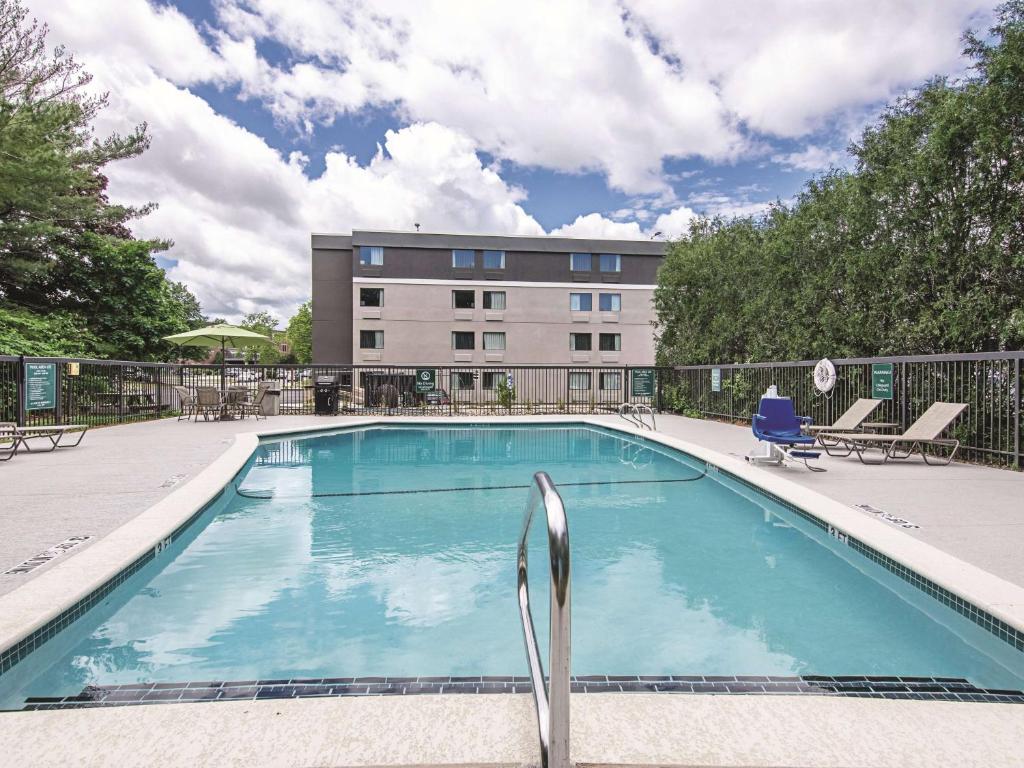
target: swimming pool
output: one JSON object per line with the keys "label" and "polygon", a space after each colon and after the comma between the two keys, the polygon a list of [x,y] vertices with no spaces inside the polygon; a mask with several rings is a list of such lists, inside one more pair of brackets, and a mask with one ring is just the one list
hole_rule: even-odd
{"label": "swimming pool", "polygon": [[[106,691],[104,701],[182,699],[181,690],[231,682],[240,691],[301,681],[443,681],[461,677],[480,683],[525,680],[526,666],[515,596],[516,545],[532,473],[544,469],[557,485],[569,517],[573,562],[573,675],[615,685],[615,678],[750,682],[845,677],[965,679],[981,689],[1024,688],[1024,654],[828,533],[816,521],[703,462],[654,442],[590,425],[427,425],[377,426],[265,441],[230,488],[169,546],[86,613],[0,676],[0,708],[21,708],[29,697],[45,701],[77,696],[90,686]],[[547,593],[542,525],[531,534],[531,590],[539,604]],[[546,638],[545,610],[534,610],[538,638]]]}

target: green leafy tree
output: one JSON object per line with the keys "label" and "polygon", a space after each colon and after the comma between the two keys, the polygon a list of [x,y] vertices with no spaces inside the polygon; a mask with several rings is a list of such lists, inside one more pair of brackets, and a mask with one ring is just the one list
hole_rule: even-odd
{"label": "green leafy tree", "polygon": [[14,353],[29,353],[40,348],[31,333],[43,327],[54,335],[48,348],[98,356],[141,359],[166,358],[173,350],[159,337],[201,325],[202,314],[198,302],[184,285],[169,282],[152,255],[170,246],[167,241],[135,241],[126,222],[153,209],[152,204],[136,208],[112,204],[106,196],[107,180],[102,170],[108,163],[137,156],[149,146],[144,124],[125,136],[96,137],[90,125],[107,102],[106,96],[88,96],[83,89],[92,79],[60,45],[48,52],[46,26],[31,20],[18,0],[0,0],[0,305],[8,309],[27,335],[7,337]]}
{"label": "green leafy tree", "polygon": [[114,135],[96,139],[89,124],[107,102],[106,96],[86,96],[82,88],[92,79],[61,45],[48,54],[46,42],[47,27],[27,19],[27,12],[17,0],[0,0],[0,299],[39,308],[48,306],[44,288],[48,271],[55,265],[60,247],[87,231],[115,233],[131,218],[149,211],[150,207],[132,208],[110,204],[105,195],[106,180],[101,169],[111,161],[137,156],[149,146],[144,124],[126,136]]}
{"label": "green leafy tree", "polygon": [[[276,328],[279,320],[268,312],[262,311],[247,314],[239,326],[271,338],[275,338]],[[270,365],[281,362],[282,355],[277,346],[268,344],[243,347],[243,352],[248,362],[257,362]]]}
{"label": "green leafy tree", "polygon": [[84,324],[79,316],[61,311],[38,315],[27,311],[0,307],[0,355],[14,355],[90,357],[96,355],[100,346],[99,341]]}
{"label": "green leafy tree", "polygon": [[166,359],[175,354],[175,348],[162,340],[163,336],[187,330],[201,317],[195,297],[182,285],[169,282],[150,254],[162,244],[151,241],[125,240],[85,232],[80,239],[82,250],[62,252],[52,273],[54,287],[65,292],[64,306],[86,320],[88,326],[97,339],[98,352],[101,356],[134,359]]}
{"label": "green leafy tree", "polygon": [[296,313],[290,320],[288,324],[286,334],[292,349],[296,362],[300,364],[309,364],[312,360],[312,315],[311,302],[307,301],[299,307]]}
{"label": "green leafy tree", "polygon": [[793,206],[775,205],[764,217],[695,221],[686,237],[670,244],[654,299],[658,320],[658,358],[660,363],[704,363],[908,353],[987,351],[1024,346],[1024,28],[1024,0],[1017,0],[1000,7],[997,23],[986,38],[967,34],[965,53],[973,59],[973,74],[961,81],[934,80],[889,107],[851,146],[853,170],[831,172],[808,183]]}

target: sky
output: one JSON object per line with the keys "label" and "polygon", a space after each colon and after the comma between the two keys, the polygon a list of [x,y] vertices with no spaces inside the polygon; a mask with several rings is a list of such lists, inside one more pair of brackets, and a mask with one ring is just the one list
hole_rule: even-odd
{"label": "sky", "polygon": [[109,105],[95,124],[98,136],[147,124],[152,146],[142,157],[109,165],[110,197],[121,203],[156,202],[157,210],[132,224],[136,236],[170,239],[175,245],[158,259],[171,279],[185,282],[198,297],[206,314],[236,320],[250,311],[268,310],[284,322],[310,294],[310,233],[373,228],[422,231],[665,239],[682,236],[695,215],[756,215],[774,201],[790,202],[811,176],[850,165],[846,148],[890,101],[934,76],[963,74],[962,33],[988,28],[994,3],[971,0],[580,0],[539,1],[313,0],[26,0],[31,14],[50,26],[50,43],[65,45],[95,78],[90,88],[109,93]]}

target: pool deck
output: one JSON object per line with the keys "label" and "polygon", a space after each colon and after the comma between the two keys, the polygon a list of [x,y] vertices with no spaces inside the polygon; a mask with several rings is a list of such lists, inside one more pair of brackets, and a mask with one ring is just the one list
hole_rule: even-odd
{"label": "pool deck", "polygon": [[[0,738],[11,765],[281,766],[290,765],[520,765],[537,763],[536,727],[529,695],[325,698],[0,713]],[[888,700],[775,695],[601,694],[573,695],[572,755],[575,762],[597,765],[806,766],[1019,766],[1024,704]],[[262,421],[201,423],[149,422],[91,431],[77,449],[17,456],[0,468],[0,573],[73,536],[92,537],[26,574],[0,575],[0,593],[30,611],[60,599],[75,599],[58,583],[62,564],[102,562],[114,544],[152,548],[152,541],[136,531],[160,507],[165,515],[191,480],[190,496],[211,493],[213,469],[231,472],[247,448],[236,443],[235,435],[256,431],[342,426],[365,419],[288,416]],[[1024,538],[1024,474],[966,464],[930,468],[918,460],[876,467],[862,466],[855,458],[821,458],[827,473],[811,473],[802,467],[762,468],[766,481],[780,477],[837,501],[854,526],[881,529],[882,538],[915,546],[914,538],[1019,586],[1024,586],[1024,564],[1018,561]],[[658,432],[737,459],[754,444],[748,428],[662,415]],[[905,529],[851,506],[864,503],[921,527]]]}
{"label": "pool deck", "polygon": [[[260,421],[200,422],[155,421],[91,430],[78,448],[20,455],[0,466],[0,595],[10,592],[84,550],[185,483],[227,450],[237,434],[262,429],[300,429],[311,426],[343,426],[363,419],[286,416]],[[926,466],[919,458],[881,466],[864,466],[855,458],[823,457],[817,461],[829,471],[815,474],[800,466],[762,467],[765,472],[781,476],[849,506],[865,504],[920,527],[899,530],[1021,587],[1024,581],[1024,473],[957,462],[947,467]],[[742,457],[755,443],[747,427],[675,416],[659,416],[659,432],[734,457]],[[7,576],[4,572],[76,535],[92,537],[28,573]],[[611,415],[600,420],[621,424],[623,420]],[[553,417],[560,422],[572,417]]]}

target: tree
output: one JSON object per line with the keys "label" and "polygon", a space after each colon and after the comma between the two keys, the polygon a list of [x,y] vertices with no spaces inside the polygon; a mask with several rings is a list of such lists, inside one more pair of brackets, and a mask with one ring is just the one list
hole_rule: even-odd
{"label": "tree", "polygon": [[312,315],[311,302],[307,301],[299,307],[296,313],[290,320],[288,324],[286,334],[292,348],[292,352],[298,364],[309,364],[312,360]]}
{"label": "tree", "polygon": [[46,46],[47,26],[27,21],[27,12],[17,0],[0,0],[0,299],[40,309],[48,306],[42,291],[48,271],[55,265],[59,248],[87,231],[114,232],[129,219],[151,210],[149,205],[138,209],[110,204],[105,195],[106,180],[100,169],[111,161],[137,156],[149,146],[144,124],[126,136],[114,135],[95,140],[89,123],[107,103],[106,96],[89,97],[82,90],[92,79],[60,45],[48,56]]}
{"label": "tree", "polygon": [[[273,339],[275,335],[277,325],[279,320],[266,311],[262,311],[247,314],[239,326],[266,336]],[[279,349],[276,345],[263,344],[244,347],[243,352],[249,362],[259,362],[263,364],[274,364],[281,361],[281,354]]]}
{"label": "tree", "polygon": [[694,222],[687,236],[669,246],[654,299],[658,318],[658,359],[665,364],[996,350],[1024,345],[1024,116],[1024,0],[1002,5],[990,36],[984,40],[968,33],[965,52],[974,62],[973,75],[956,83],[937,78],[889,107],[850,148],[855,165],[851,172],[834,171],[809,181],[793,206],[775,205],[764,217]]}
{"label": "tree", "polygon": [[190,329],[200,315],[196,298],[182,285],[169,282],[150,254],[162,244],[151,241],[126,240],[86,233],[80,239],[82,251],[62,250],[52,271],[54,288],[66,294],[63,305],[84,319],[98,341],[98,352],[101,356],[143,360],[155,358],[164,359],[174,354],[174,348],[161,337]]}
{"label": "tree", "polygon": [[[76,341],[59,337],[62,332],[81,333],[89,354],[138,359],[163,358],[173,351],[160,337],[201,325],[202,314],[197,300],[184,285],[170,283],[152,256],[171,245],[164,240],[136,241],[126,222],[153,209],[152,204],[136,208],[112,204],[106,196],[107,179],[102,170],[108,162],[137,156],[149,146],[144,124],[125,136],[113,135],[97,140],[90,124],[107,102],[106,96],[90,97],[82,90],[92,79],[60,45],[47,54],[46,26],[29,20],[19,0],[0,0],[0,304],[17,316],[25,329],[50,328],[56,334],[51,349],[83,349]],[[19,354],[38,348],[30,335],[9,336],[10,344],[22,343],[25,348],[11,350]],[[27,319],[26,313],[37,314],[38,322]]]}

